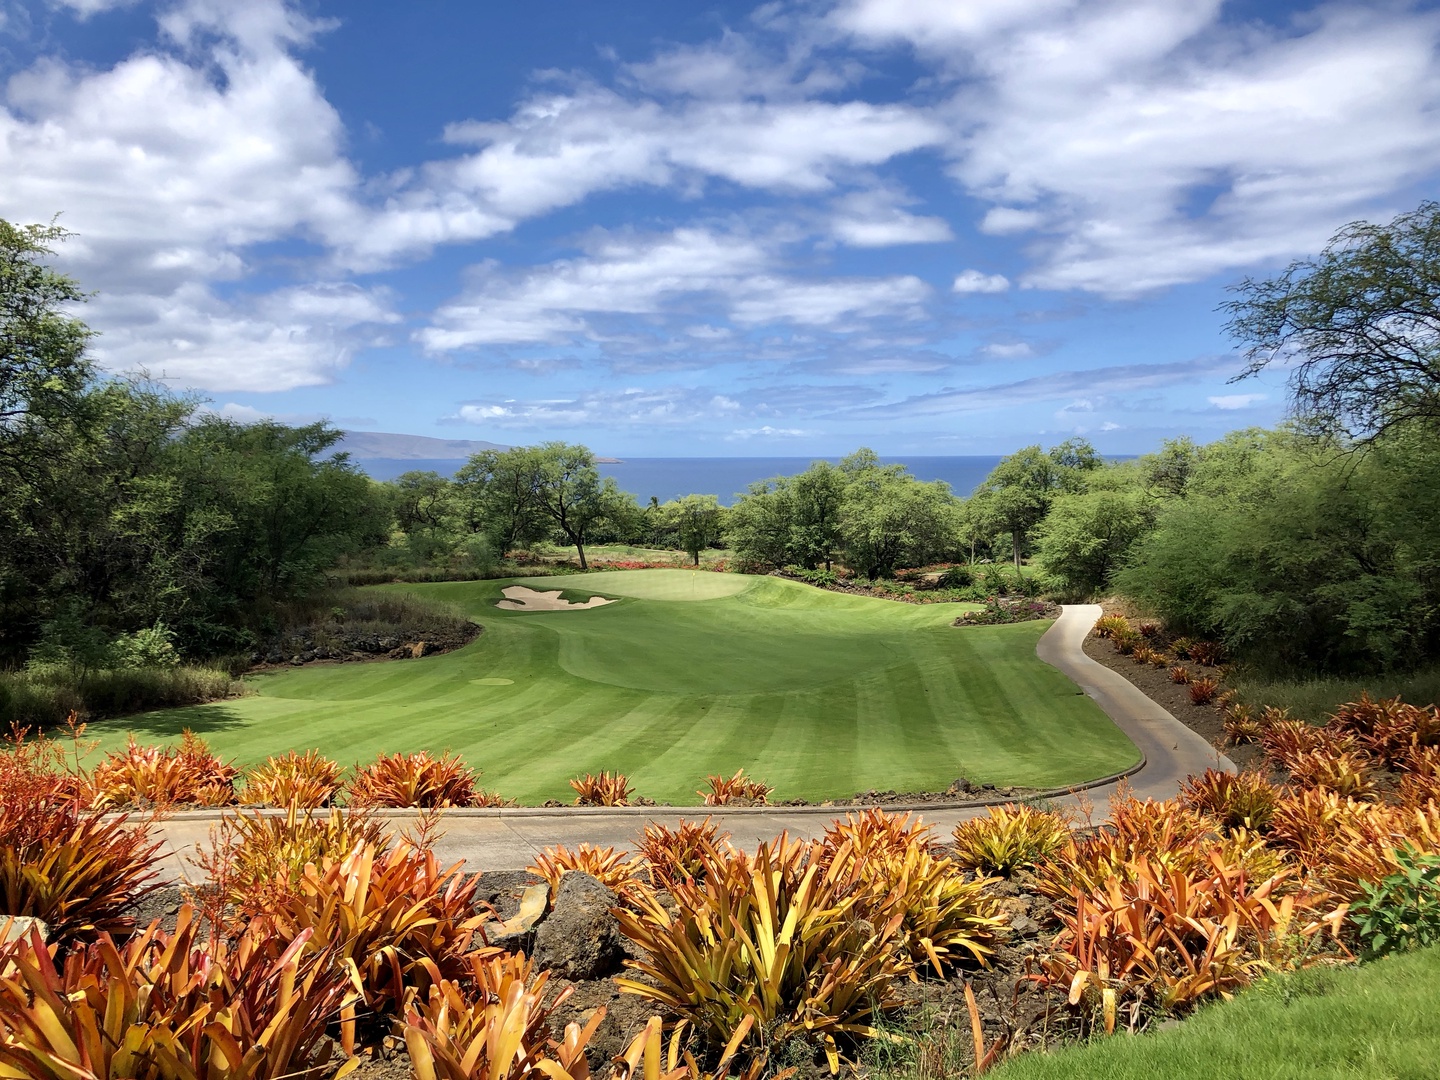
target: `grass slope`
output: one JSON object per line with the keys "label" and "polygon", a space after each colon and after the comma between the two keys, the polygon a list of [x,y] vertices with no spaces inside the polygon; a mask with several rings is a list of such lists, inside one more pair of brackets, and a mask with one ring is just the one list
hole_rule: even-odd
{"label": "grass slope", "polygon": [[1209,1007],[1177,1028],[1136,1037],[1118,1036],[1057,1053],[1023,1056],[989,1074],[996,1080],[1211,1080],[1355,1080],[1435,1080],[1440,1071],[1440,947],[1392,957],[1353,969],[1315,969],[1269,980],[1229,1001]]}
{"label": "grass slope", "polygon": [[1138,758],[1135,748],[1072,683],[1033,655],[1045,623],[954,629],[955,605],[912,605],[827,592],[781,579],[650,569],[524,581],[536,588],[562,588],[567,600],[607,594],[620,602],[582,612],[506,612],[493,607],[507,581],[463,582],[401,587],[457,606],[485,624],[480,639],[459,651],[415,661],[311,667],[255,678],[256,696],[196,708],[153,713],[92,729],[108,744],[121,742],[127,729],[146,739],[173,738],[188,724],[222,753],[250,763],[285,749],[315,747],[346,763],[381,752],[453,748],[483,772],[486,786],[527,803],[572,796],[566,779],[585,771],[622,769],[650,798],[690,805],[705,774],[743,768],[777,786],[779,797],[827,798],[875,787],[935,791],[962,774],[980,782],[1050,787],[1092,779],[1125,768]]}

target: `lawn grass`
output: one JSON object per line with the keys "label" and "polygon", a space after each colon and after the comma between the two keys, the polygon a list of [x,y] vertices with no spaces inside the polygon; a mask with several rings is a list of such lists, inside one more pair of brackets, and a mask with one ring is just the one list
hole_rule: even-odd
{"label": "lawn grass", "polygon": [[778,578],[648,569],[526,582],[580,601],[600,593],[620,602],[580,612],[507,612],[493,606],[507,580],[387,587],[450,603],[483,623],[486,631],[467,648],[421,660],[309,667],[254,677],[254,697],[148,714],[91,728],[110,747],[132,730],[143,740],[173,739],[188,725],[220,752],[245,764],[288,749],[315,747],[346,764],[394,751],[454,749],[482,771],[485,786],[527,803],[572,796],[566,780],[582,772],[619,769],[630,776],[642,795],[692,805],[705,774],[743,768],[777,786],[777,797],[830,798],[868,789],[940,790],[962,775],[975,781],[1052,788],[1121,771],[1139,757],[1134,747],[1072,682],[1035,658],[1034,645],[1049,623],[955,629],[956,605],[913,605],[828,592]]}
{"label": "lawn grass", "polygon": [[995,1080],[1212,1080],[1435,1080],[1440,1071],[1440,950],[1434,947],[1411,954],[1394,956],[1355,968],[1316,968],[1268,980],[1228,1001],[1211,1006],[1176,1028],[1135,1037],[1120,1035],[1056,1053],[1024,1055],[989,1074]]}
{"label": "lawn grass", "polygon": [[1334,712],[1340,704],[1357,700],[1363,691],[1375,698],[1400,696],[1412,704],[1428,705],[1440,702],[1440,665],[1414,671],[1386,673],[1360,678],[1324,677],[1300,680],[1270,680],[1237,672],[1231,680],[1243,701],[1257,705],[1271,705],[1289,709],[1293,716],[1319,722]]}

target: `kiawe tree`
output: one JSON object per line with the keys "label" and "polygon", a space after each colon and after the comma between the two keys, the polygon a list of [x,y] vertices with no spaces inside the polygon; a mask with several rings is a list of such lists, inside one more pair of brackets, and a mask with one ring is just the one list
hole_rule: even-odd
{"label": "kiawe tree", "polygon": [[535,447],[522,449],[528,477],[530,502],[575,547],[581,568],[589,568],[584,547],[596,527],[609,518],[624,512],[627,498],[611,478],[601,479],[590,450],[584,446],[551,442]]}
{"label": "kiawe tree", "polygon": [[1280,275],[1266,280],[1246,279],[1233,288],[1240,297],[1221,306],[1232,317],[1227,328],[1246,349],[1247,367],[1239,378],[1251,376],[1278,362],[1289,366],[1294,408],[1299,419],[1315,430],[1370,442],[1393,427],[1417,420],[1432,428],[1440,424],[1440,203],[1430,201],[1384,225],[1356,221],[1340,230],[1318,257],[1294,262]]}
{"label": "kiawe tree", "polygon": [[722,510],[715,495],[690,494],[668,503],[660,508],[675,534],[681,548],[691,556],[694,565],[699,566],[701,551],[713,545],[720,537],[723,531]]}

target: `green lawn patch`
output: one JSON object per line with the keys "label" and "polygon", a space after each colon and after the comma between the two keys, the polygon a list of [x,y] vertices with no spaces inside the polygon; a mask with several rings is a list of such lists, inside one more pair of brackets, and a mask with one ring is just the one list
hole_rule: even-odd
{"label": "green lawn patch", "polygon": [[1229,1001],[1210,1006],[1176,1028],[1135,1037],[1120,1035],[1064,1051],[1023,1056],[989,1074],[997,1080],[1290,1080],[1434,1080],[1440,1070],[1440,947],[1394,956],[1355,968],[1318,968],[1268,980]]}
{"label": "green lawn patch", "polygon": [[[977,782],[1047,787],[1078,783],[1124,769],[1139,758],[1134,747],[1073,683],[1037,659],[1033,648],[1048,623],[952,628],[956,605],[919,606],[828,592],[776,578],[671,570],[615,571],[572,578],[392,586],[454,605],[484,624],[485,633],[461,650],[420,660],[310,667],[252,678],[255,696],[194,708],[152,713],[92,727],[108,747],[133,730],[141,740],[174,739],[189,725],[219,752],[247,764],[288,749],[316,748],[348,765],[381,752],[454,749],[481,770],[485,786],[527,803],[570,798],[569,776],[606,769],[627,772],[642,795],[692,805],[705,774],[742,768],[776,786],[778,797],[824,799],[868,789],[941,790],[962,774]],[[579,612],[510,612],[494,608],[503,587],[561,588],[567,600],[605,594],[619,602]]]}

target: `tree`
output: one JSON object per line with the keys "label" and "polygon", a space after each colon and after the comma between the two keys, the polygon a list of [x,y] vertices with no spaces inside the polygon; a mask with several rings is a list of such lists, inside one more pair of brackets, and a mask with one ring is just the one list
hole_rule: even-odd
{"label": "tree", "polygon": [[740,564],[745,567],[783,567],[793,562],[791,545],[794,520],[794,496],[791,477],[778,477],[752,484],[731,509],[729,515],[727,538]]}
{"label": "tree", "polygon": [[61,306],[86,299],[73,280],[45,266],[41,258],[53,253],[52,245],[71,235],[56,225],[16,226],[0,218],[0,453],[12,456],[16,441],[23,439],[31,422],[71,410],[92,376],[92,365],[84,353],[92,333],[79,319],[65,313]]}
{"label": "tree", "polygon": [[680,547],[692,557],[694,565],[699,566],[700,552],[714,544],[722,534],[722,510],[715,495],[690,494],[666,504],[660,509],[674,530]]}
{"label": "tree", "polygon": [[981,486],[993,520],[999,528],[1011,533],[1013,561],[1018,574],[1021,568],[1022,551],[1028,534],[1043,518],[1049,507],[1056,481],[1057,465],[1039,446],[1031,446],[1003,458]]}
{"label": "tree", "polygon": [[1440,423],[1440,203],[1428,202],[1384,226],[1358,221],[1341,229],[1317,258],[1293,262],[1281,275],[1265,280],[1246,279],[1232,288],[1240,297],[1221,306],[1231,316],[1227,329],[1246,349],[1247,366],[1239,379],[1254,375],[1277,361],[1292,365],[1290,381],[1296,413],[1307,425],[1321,432],[1347,435],[1368,442],[1394,426],[1417,420],[1432,428]]}
{"label": "tree", "polygon": [[840,532],[847,564],[871,578],[892,577],[896,566],[922,564],[939,555],[954,542],[958,505],[944,482],[920,483],[899,465],[881,465],[872,451],[862,450],[841,461],[840,472],[847,477],[840,517]]}
{"label": "tree", "polygon": [[1061,494],[1055,498],[1046,516],[1035,531],[1037,561],[1048,574],[1061,582],[1068,591],[1081,595],[1091,595],[1103,590],[1134,544],[1153,521],[1154,503],[1142,491],[1103,489]]}
{"label": "tree", "polygon": [[627,498],[610,477],[602,482],[590,450],[584,446],[550,442],[534,448],[522,448],[528,476],[530,501],[576,549],[581,568],[589,568],[584,548],[593,529],[608,518],[624,512]]}
{"label": "tree", "polygon": [[821,562],[830,570],[833,554],[841,544],[840,519],[846,483],[846,473],[827,462],[821,460],[791,479],[792,518],[788,545],[794,561],[812,570]]}
{"label": "tree", "polygon": [[544,537],[549,525],[532,498],[532,474],[530,458],[525,447],[507,450],[487,450],[473,455],[455,475],[453,482],[454,496],[464,532],[486,536],[497,552],[502,555],[520,546],[526,546]]}

